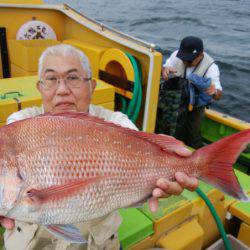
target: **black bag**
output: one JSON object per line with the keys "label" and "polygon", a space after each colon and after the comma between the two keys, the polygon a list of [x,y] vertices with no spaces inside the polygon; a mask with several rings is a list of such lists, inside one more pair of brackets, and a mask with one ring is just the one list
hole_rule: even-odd
{"label": "black bag", "polygon": [[188,80],[180,77],[176,77],[170,79],[166,81],[162,81],[160,85],[158,105],[156,123],[156,130],[155,128],[156,133],[161,133],[170,135],[174,137],[177,126],[181,126],[185,123],[186,117],[188,110],[187,106],[188,106],[189,97],[188,84]]}

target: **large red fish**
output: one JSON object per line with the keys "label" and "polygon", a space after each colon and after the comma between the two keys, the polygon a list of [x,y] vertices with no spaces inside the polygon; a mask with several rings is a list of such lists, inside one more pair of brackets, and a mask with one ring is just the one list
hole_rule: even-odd
{"label": "large red fish", "polygon": [[214,185],[233,197],[242,200],[248,200],[241,188],[233,171],[232,165],[240,153],[250,142],[250,129],[233,135],[195,151],[190,157],[180,157],[173,151],[182,145],[172,137],[136,131],[120,127],[83,113],[66,113],[55,115],[49,114],[27,119],[0,128],[0,215],[23,221],[46,225],[49,230],[72,241],[79,242],[83,241],[80,234],[72,227],[68,227],[61,225],[91,220],[107,214],[116,209],[129,206],[143,200],[151,194],[159,177],[165,177],[173,181],[175,171],[182,171],[191,176],[199,177]]}

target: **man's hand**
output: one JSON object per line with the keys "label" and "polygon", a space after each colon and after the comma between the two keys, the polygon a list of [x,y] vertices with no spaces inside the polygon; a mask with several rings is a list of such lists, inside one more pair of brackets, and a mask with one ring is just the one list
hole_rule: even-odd
{"label": "man's hand", "polygon": [[5,228],[6,229],[10,229],[10,230],[14,228],[15,222],[14,224],[14,220],[4,217],[0,216],[0,222],[1,226]]}
{"label": "man's hand", "polygon": [[162,70],[162,76],[164,80],[168,80],[170,74],[176,74],[177,72],[174,68],[168,67],[163,67]]}
{"label": "man's hand", "polygon": [[206,89],[205,93],[209,95],[213,95],[213,99],[218,100],[220,99],[222,95],[222,91],[215,88],[215,84],[211,83],[210,87]]}
{"label": "man's hand", "polygon": [[198,180],[194,177],[188,177],[185,173],[181,172],[177,172],[176,171],[175,176],[176,181],[174,182],[169,181],[166,179],[162,178],[158,179],[156,184],[157,188],[154,189],[152,194],[153,196],[149,201],[149,205],[150,209],[152,212],[156,212],[158,208],[158,198],[166,198],[172,195],[179,195],[183,192],[184,188],[189,190],[190,191],[195,191],[198,186]]}
{"label": "man's hand", "polygon": [[[164,198],[168,197],[172,195],[180,195],[182,192],[184,188],[189,190],[190,191],[195,191],[198,186],[198,180],[194,177],[190,177],[185,174],[185,173],[181,172],[177,172],[176,171],[175,176],[176,181],[172,182],[164,178],[162,178],[158,179],[156,185],[158,187],[154,189],[152,193],[152,197],[149,201],[149,205],[150,209],[152,212],[156,212],[158,208],[158,198]],[[176,153],[181,156],[186,157],[190,156],[193,153],[184,146],[180,146],[176,148],[175,153]]]}
{"label": "man's hand", "polygon": [[216,90],[215,85],[216,84],[212,83],[211,84],[205,91],[206,94],[211,95],[216,94]]}

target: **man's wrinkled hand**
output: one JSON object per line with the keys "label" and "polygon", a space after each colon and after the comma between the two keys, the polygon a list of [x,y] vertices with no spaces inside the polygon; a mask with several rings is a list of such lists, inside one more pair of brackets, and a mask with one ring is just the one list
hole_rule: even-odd
{"label": "man's wrinkled hand", "polygon": [[149,205],[150,209],[152,212],[156,212],[158,208],[158,198],[166,198],[172,195],[180,195],[183,191],[184,189],[188,189],[189,191],[193,191],[197,189],[198,185],[198,180],[194,177],[190,177],[185,174],[185,173],[181,172],[177,172],[176,171],[175,176],[176,181],[172,182],[167,180],[168,179],[162,178],[158,179],[156,184],[157,188],[154,189],[152,193],[153,197],[149,200]]}
{"label": "man's wrinkled hand", "polygon": [[0,222],[1,226],[5,228],[6,229],[10,229],[10,230],[14,228],[15,225],[14,220],[4,217],[0,216]]}
{"label": "man's wrinkled hand", "polygon": [[[158,207],[158,198],[164,198],[168,197],[172,195],[180,195],[183,191],[184,189],[188,189],[189,191],[193,191],[197,189],[198,185],[198,181],[197,178],[193,177],[189,177],[189,176],[182,172],[176,172],[175,175],[175,180],[177,180],[173,182],[163,178],[158,179],[156,185],[157,187],[153,190],[152,194],[152,198],[149,201],[149,206],[151,211],[153,212],[157,211]],[[180,145],[177,144],[174,152],[183,157],[186,157],[191,156],[192,152],[183,145],[179,144]],[[180,142],[177,139],[176,142]]]}

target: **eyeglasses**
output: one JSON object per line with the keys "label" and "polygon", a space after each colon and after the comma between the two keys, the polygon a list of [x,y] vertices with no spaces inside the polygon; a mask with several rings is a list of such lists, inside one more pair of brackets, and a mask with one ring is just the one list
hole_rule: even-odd
{"label": "eyeglasses", "polygon": [[75,74],[73,75],[68,75],[65,77],[61,77],[53,75],[54,76],[47,76],[43,81],[42,79],[39,81],[41,85],[42,84],[44,88],[49,90],[53,89],[57,89],[59,85],[61,78],[67,86],[67,87],[72,88],[79,88],[85,83],[92,79],[91,78],[87,78],[81,77]]}

